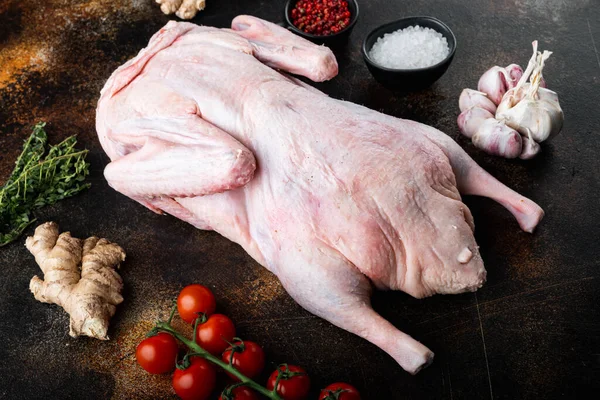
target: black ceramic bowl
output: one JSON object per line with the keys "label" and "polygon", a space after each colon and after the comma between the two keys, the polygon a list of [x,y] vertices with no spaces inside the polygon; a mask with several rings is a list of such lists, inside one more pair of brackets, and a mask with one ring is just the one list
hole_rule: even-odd
{"label": "black ceramic bowl", "polygon": [[[363,42],[362,51],[364,59],[369,70],[375,79],[383,85],[392,89],[405,90],[418,89],[428,87],[440,78],[447,70],[454,56],[457,45],[456,39],[450,28],[445,24],[436,18],[424,16],[416,16],[401,19],[381,26],[370,32]],[[386,34],[415,25],[433,29],[440,33],[446,38],[450,51],[446,58],[437,64],[428,67],[416,69],[394,69],[381,66],[376,63],[370,58],[369,53],[376,40]]]}
{"label": "black ceramic bowl", "polygon": [[318,44],[323,44],[327,46],[334,46],[345,42],[357,21],[359,14],[359,8],[356,0],[346,0],[348,3],[348,7],[351,14],[349,23],[347,27],[339,32],[331,35],[314,35],[303,31],[293,25],[291,17],[291,12],[298,0],[288,0],[285,6],[285,20],[287,24],[287,28],[299,36]]}

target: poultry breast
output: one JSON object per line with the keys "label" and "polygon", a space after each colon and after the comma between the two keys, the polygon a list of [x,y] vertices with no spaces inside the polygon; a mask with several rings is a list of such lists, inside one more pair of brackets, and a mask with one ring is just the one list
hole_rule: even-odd
{"label": "poultry breast", "polygon": [[439,293],[449,294],[477,290],[485,281],[486,273],[473,234],[473,219],[460,194],[488,196],[502,204],[514,215],[523,230],[531,232],[543,216],[542,208],[500,183],[482,169],[447,135],[423,124],[391,117],[352,103],[334,99],[285,73],[299,74],[317,82],[332,78],[338,73],[337,63],[329,48],[313,44],[276,25],[250,16],[237,16],[228,30],[171,21],[152,37],[147,47],[113,73],[102,91],[97,110],[97,131],[103,148],[112,160],[105,169],[105,177],[113,188],[158,213],[165,212],[203,229],[211,229],[240,244],[253,258],[276,275],[289,294],[304,308],[340,327],[365,338],[391,355],[408,372],[415,373],[432,361],[433,352],[396,328],[373,310],[369,300],[372,287],[402,291],[419,298]]}

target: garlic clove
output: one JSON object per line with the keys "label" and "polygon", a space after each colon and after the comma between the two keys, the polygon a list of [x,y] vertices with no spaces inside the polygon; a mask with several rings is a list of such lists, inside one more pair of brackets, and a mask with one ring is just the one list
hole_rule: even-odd
{"label": "garlic clove", "polygon": [[507,89],[511,89],[515,87],[521,78],[523,74],[523,69],[519,65],[515,64],[511,64],[505,68],[507,75],[505,81]]}
{"label": "garlic clove", "polygon": [[472,141],[475,146],[483,150],[489,154],[500,156],[507,158],[515,158],[522,154],[522,139],[520,134],[500,121],[493,118],[489,118],[483,122],[478,131],[472,136]]}
{"label": "garlic clove", "polygon": [[496,105],[488,98],[486,93],[470,89],[464,89],[461,93],[459,100],[459,107],[462,112],[474,107],[478,107],[486,110],[492,113],[496,113]]}
{"label": "garlic clove", "polygon": [[527,160],[532,158],[536,155],[541,151],[541,147],[536,141],[531,138],[525,136],[521,139],[523,140],[522,152],[519,157],[520,159]]}
{"label": "garlic clove", "polygon": [[507,74],[506,70],[498,66],[494,66],[484,73],[478,81],[478,91],[486,93],[489,99],[496,105],[500,103],[507,89],[506,82],[507,78],[504,78]]}
{"label": "garlic clove", "polygon": [[479,107],[473,107],[464,111],[458,116],[457,121],[458,126],[462,134],[470,138],[477,132],[485,120],[495,117],[490,111]]}
{"label": "garlic clove", "polygon": [[507,91],[503,97],[501,102],[499,103],[495,114],[497,119],[502,119],[502,115],[506,112],[512,108],[524,97],[526,92],[525,88],[521,87],[522,88],[513,88]]}

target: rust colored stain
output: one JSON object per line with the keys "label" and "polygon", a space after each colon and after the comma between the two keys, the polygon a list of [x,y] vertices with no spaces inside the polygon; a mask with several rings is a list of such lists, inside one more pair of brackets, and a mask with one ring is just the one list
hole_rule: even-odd
{"label": "rust colored stain", "polygon": [[4,49],[0,50],[0,65],[2,65],[0,72],[0,88],[6,87],[9,83],[14,82],[15,75],[22,72],[26,67],[31,71],[40,71],[45,69],[47,61],[49,57],[49,50],[38,43],[17,43],[5,47]]}
{"label": "rust colored stain", "polygon": [[250,293],[250,300],[254,303],[259,304],[265,302],[273,302],[279,300],[282,296],[286,296],[286,293],[281,284],[275,275],[271,273],[265,268],[261,268],[257,272],[256,278],[250,281],[244,283],[244,287],[240,288],[240,292]]}
{"label": "rust colored stain", "polygon": [[[114,381],[114,388],[111,399],[123,399],[144,398],[167,399],[174,398],[170,374],[158,375],[149,374],[137,364],[135,354],[136,347],[153,327],[156,320],[161,319],[166,319],[172,303],[168,301],[160,302],[147,302],[145,309],[128,310],[130,317],[127,322],[123,322],[113,334],[113,338],[108,342],[90,344],[90,349],[81,354],[81,363],[79,367],[84,373],[90,370],[102,374],[110,374]],[[180,331],[186,333],[189,338],[192,334],[192,328],[176,317],[172,324]],[[180,352],[185,353],[183,347]]]}
{"label": "rust colored stain", "polygon": [[[501,236],[497,238],[497,246],[501,249],[506,249],[506,268],[508,268],[507,274],[519,281],[535,281],[543,277],[552,271],[560,267],[560,252],[558,246],[548,246],[543,238],[522,232],[513,233]],[[543,247],[543,252],[539,250]]]}
{"label": "rust colored stain", "polygon": [[[89,148],[95,145],[94,112],[99,92],[104,82],[115,68],[129,58],[133,57],[157,29],[166,21],[151,1],[125,1],[95,0],[85,1],[51,0],[41,2],[29,0],[2,1],[0,7],[0,111],[0,125],[2,129],[0,161],[16,159],[22,142],[31,132],[31,127],[38,121],[47,121],[50,143],[58,142],[70,135],[77,134],[80,141]],[[0,182],[4,181],[12,169],[12,162],[0,162]]]}
{"label": "rust colored stain", "polygon": [[101,0],[77,3],[70,1],[53,0],[41,2],[23,0],[21,1],[7,1],[0,8],[0,22],[3,26],[0,31],[0,41],[3,45],[0,49],[0,89],[12,83],[16,83],[16,78],[27,69],[29,71],[43,71],[53,66],[57,66],[56,60],[52,58],[54,48],[60,41],[61,33],[81,20],[99,17],[115,11],[115,1]]}

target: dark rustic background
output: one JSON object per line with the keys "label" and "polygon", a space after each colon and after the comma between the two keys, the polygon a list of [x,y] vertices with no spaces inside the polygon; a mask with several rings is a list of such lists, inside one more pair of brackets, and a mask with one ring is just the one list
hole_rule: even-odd
{"label": "dark rustic background", "polygon": [[[76,236],[102,235],[123,245],[129,256],[121,271],[125,284],[125,300],[112,321],[109,342],[68,337],[68,317],[60,308],[35,302],[28,290],[29,279],[40,271],[23,245],[24,237],[0,251],[0,399],[159,399],[174,398],[168,377],[148,376],[135,363],[134,348],[155,319],[166,313],[173,298],[184,285],[198,281],[212,288],[218,297],[219,309],[233,318],[242,337],[256,340],[266,349],[270,370],[283,361],[303,365],[311,374],[314,392],[334,381],[347,381],[358,387],[366,399],[526,399],[587,398],[589,389],[600,389],[600,206],[600,123],[600,4],[599,0],[360,1],[361,15],[346,47],[336,49],[341,73],[332,81],[318,86],[330,95],[356,102],[395,116],[414,119],[439,128],[457,140],[484,168],[513,188],[537,201],[548,213],[534,235],[521,232],[509,213],[488,199],[466,198],[475,218],[477,239],[488,270],[488,283],[476,293],[416,300],[402,293],[376,293],[373,304],[386,318],[430,347],[437,354],[432,366],[413,377],[401,370],[392,359],[372,345],[305,312],[288,297],[274,277],[248,257],[241,248],[214,233],[199,231],[174,218],[157,216],[109,188],[101,175],[107,160],[100,147],[94,130],[94,111],[100,88],[113,70],[136,53],[167,20],[153,0],[111,0],[65,1],[1,0],[0,13],[0,182],[6,179],[34,121],[47,120],[51,143],[75,133],[90,152],[92,188],[87,192],[36,213],[39,221],[55,220]],[[492,65],[527,64],[533,39],[554,52],[544,73],[551,88],[558,92],[566,117],[563,133],[543,147],[543,153],[533,161],[507,161],[482,154],[457,133],[457,97],[463,87],[475,88],[479,75]],[[448,23],[459,39],[455,60],[444,77],[431,88],[417,93],[393,93],[375,83],[369,74],[359,53],[363,37],[377,25],[408,15],[432,15]],[[208,0],[208,8],[193,20],[197,23],[225,27],[236,14],[248,13],[274,21],[281,21],[283,2]]]}

